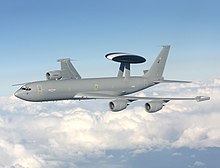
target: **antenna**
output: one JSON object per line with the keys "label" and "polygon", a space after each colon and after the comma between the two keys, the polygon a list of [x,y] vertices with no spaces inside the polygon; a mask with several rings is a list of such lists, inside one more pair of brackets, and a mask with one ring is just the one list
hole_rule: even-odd
{"label": "antenna", "polygon": [[117,52],[115,53],[110,53],[105,56],[107,59],[117,62],[121,63],[120,64],[119,69],[117,77],[123,77],[124,74],[125,78],[129,78],[130,76],[130,64],[137,64],[142,63],[146,61],[146,59],[141,56],[136,55],[127,53]]}

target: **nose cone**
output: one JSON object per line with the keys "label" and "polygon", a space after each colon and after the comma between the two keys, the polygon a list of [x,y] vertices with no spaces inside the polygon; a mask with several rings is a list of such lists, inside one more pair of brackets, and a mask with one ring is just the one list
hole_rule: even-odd
{"label": "nose cone", "polygon": [[22,94],[20,89],[18,90],[13,94],[16,96],[16,97],[22,99]]}
{"label": "nose cone", "polygon": [[29,93],[27,93],[23,90],[20,89],[18,90],[13,94],[18,98],[24,100],[28,101],[27,100],[28,96],[27,98],[28,94]]}
{"label": "nose cone", "polygon": [[24,85],[14,93],[14,96],[20,99],[27,101],[33,101],[33,95],[32,91],[33,91],[31,88],[31,84],[28,84]]}

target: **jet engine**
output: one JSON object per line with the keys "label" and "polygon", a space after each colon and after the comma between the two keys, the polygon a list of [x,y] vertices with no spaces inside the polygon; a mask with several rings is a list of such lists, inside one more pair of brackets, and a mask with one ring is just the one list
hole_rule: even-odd
{"label": "jet engine", "polygon": [[50,71],[46,73],[46,78],[49,80],[60,80],[62,77],[61,71],[59,70],[55,70],[57,71]]}
{"label": "jet engine", "polygon": [[162,109],[164,105],[163,106],[164,101],[160,101],[162,100],[158,101],[151,101],[145,104],[145,110],[149,113],[154,113]]}
{"label": "jet engine", "polygon": [[128,105],[128,100],[124,99],[117,99],[115,100],[110,102],[109,105],[110,109],[114,112],[116,112],[126,109],[126,108]]}

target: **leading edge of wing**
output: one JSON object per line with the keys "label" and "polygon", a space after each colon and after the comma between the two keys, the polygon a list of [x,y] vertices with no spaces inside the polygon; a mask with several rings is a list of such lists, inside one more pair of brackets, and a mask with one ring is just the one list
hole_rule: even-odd
{"label": "leading edge of wing", "polygon": [[75,99],[125,99],[130,101],[145,100],[160,100],[167,101],[167,102],[171,100],[196,100],[198,102],[203,101],[210,100],[210,97],[205,96],[187,97],[146,97],[128,96],[121,96],[113,95],[115,94],[111,92],[109,93],[102,93],[90,92],[86,92],[84,93],[80,93],[74,96]]}
{"label": "leading edge of wing", "polygon": [[210,100],[210,97],[204,96],[188,97],[143,97],[127,96],[121,96],[118,98],[125,98],[131,100],[160,100],[167,101],[167,102],[171,100],[196,100],[198,102],[209,100]]}

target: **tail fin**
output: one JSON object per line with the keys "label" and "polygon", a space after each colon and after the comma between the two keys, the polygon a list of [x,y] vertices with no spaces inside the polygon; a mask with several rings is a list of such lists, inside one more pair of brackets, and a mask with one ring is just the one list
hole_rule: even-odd
{"label": "tail fin", "polygon": [[154,81],[156,80],[160,80],[164,78],[162,77],[165,66],[169,51],[170,47],[170,45],[166,45],[168,46],[163,46],[163,47],[158,56],[149,70],[149,71],[143,76],[148,77],[152,80]]}

